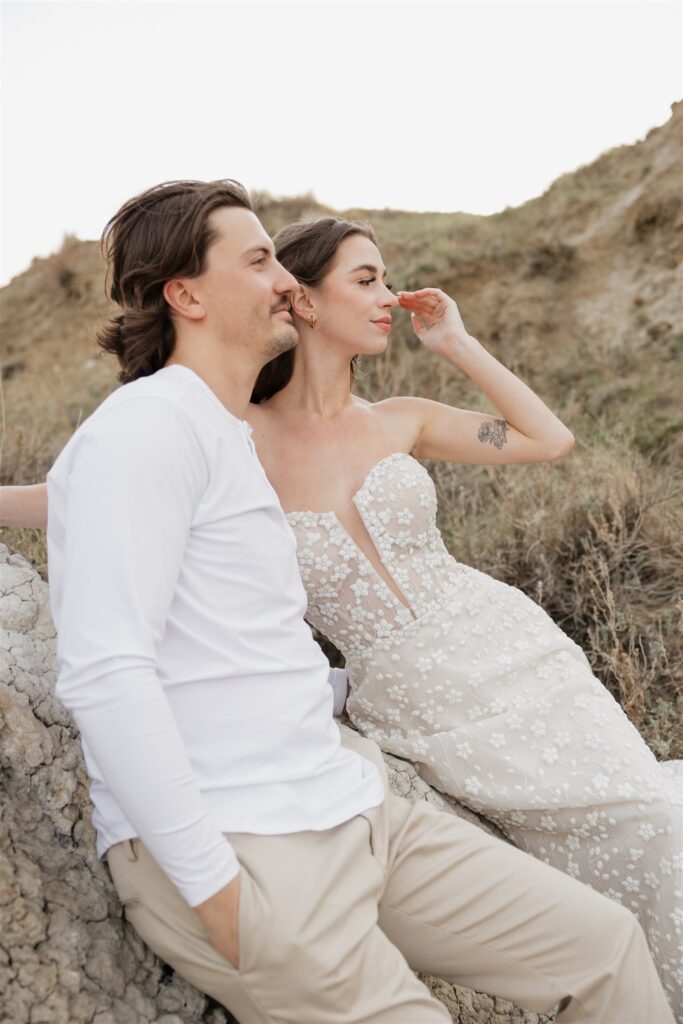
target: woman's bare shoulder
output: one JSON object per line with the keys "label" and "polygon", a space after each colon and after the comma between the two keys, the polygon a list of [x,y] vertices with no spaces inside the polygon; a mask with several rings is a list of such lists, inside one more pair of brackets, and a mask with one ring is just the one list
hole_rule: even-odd
{"label": "woman's bare shoulder", "polygon": [[382,416],[400,415],[403,410],[409,408],[410,404],[416,400],[407,397],[397,396],[393,396],[375,401],[368,400],[356,395],[352,395],[354,402],[357,406]]}
{"label": "woman's bare shoulder", "polygon": [[391,420],[396,420],[406,423],[412,421],[419,413],[420,405],[424,400],[410,396],[392,396],[371,404],[373,412],[379,417]]}
{"label": "woman's bare shoulder", "polygon": [[397,450],[411,451],[419,435],[419,411],[415,403],[421,400],[408,397],[398,396],[388,398],[372,403],[366,403],[367,413],[372,419],[376,425],[386,436],[389,443],[395,446]]}

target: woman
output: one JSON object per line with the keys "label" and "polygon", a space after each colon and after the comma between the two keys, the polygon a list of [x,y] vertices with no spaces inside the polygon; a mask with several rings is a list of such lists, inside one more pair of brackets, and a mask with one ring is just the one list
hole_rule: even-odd
{"label": "woman", "polygon": [[[384,267],[370,228],[349,221],[327,218],[313,223],[289,226],[275,238],[279,259],[302,284],[292,303],[300,344],[264,368],[255,388],[250,416],[259,456],[295,531],[310,620],[345,654],[350,683],[347,710],[356,727],[390,752],[414,761],[427,781],[493,819],[517,845],[627,905],[639,916],[675,1012],[683,1020],[683,763],[660,766],[615,701],[593,675],[583,652],[525,594],[458,562],[448,554],[435,524],[436,501],[433,483],[416,458],[498,464],[551,460],[568,453],[574,438],[542,401],[466,332],[455,303],[436,288],[394,295],[384,283]],[[410,313],[418,337],[426,347],[465,372],[500,410],[499,419],[417,398],[396,398],[372,404],[351,394],[349,368],[356,354],[381,354],[387,345],[393,308],[399,305]],[[46,512],[42,488],[9,490],[3,521],[42,526]]]}

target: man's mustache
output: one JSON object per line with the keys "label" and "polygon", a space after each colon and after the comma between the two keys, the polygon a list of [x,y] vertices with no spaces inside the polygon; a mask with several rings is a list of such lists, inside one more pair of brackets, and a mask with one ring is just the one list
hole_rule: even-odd
{"label": "man's mustache", "polygon": [[291,301],[288,299],[283,302],[278,303],[276,306],[272,307],[271,311],[273,314],[277,313],[281,311],[287,311],[291,313],[292,310]]}

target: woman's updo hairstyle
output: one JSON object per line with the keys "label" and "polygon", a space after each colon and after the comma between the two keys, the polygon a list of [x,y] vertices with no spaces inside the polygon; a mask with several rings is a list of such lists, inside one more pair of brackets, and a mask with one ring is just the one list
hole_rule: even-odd
{"label": "woman's updo hairstyle", "polygon": [[[311,288],[319,286],[330,269],[340,245],[345,239],[354,235],[362,235],[376,244],[376,237],[370,225],[366,222],[334,217],[325,217],[312,221],[296,222],[281,229],[273,238],[278,261],[296,278],[299,283]],[[257,404],[271,397],[287,385],[291,378],[294,365],[295,349],[290,349],[276,357],[264,366],[260,372],[252,393],[251,401]],[[353,377],[353,361],[351,371]]]}

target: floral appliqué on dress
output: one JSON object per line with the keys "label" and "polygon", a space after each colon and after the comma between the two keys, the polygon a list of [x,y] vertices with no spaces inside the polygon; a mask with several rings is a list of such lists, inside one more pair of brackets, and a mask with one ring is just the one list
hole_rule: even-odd
{"label": "floral appliqu\u00e9 on dress", "polygon": [[413,761],[426,781],[492,819],[517,846],[622,903],[638,916],[677,1018],[683,1022],[683,761],[660,765],[622,710],[593,673],[583,652],[534,602],[518,590],[458,562],[447,551],[436,525],[436,492],[428,472],[411,456],[398,451],[374,465],[353,500],[387,572],[409,604],[409,609],[387,585],[332,512],[292,512],[287,517],[296,537],[300,569],[308,595],[308,621],[331,639],[346,657],[351,691],[346,707],[356,727],[387,751]]}

